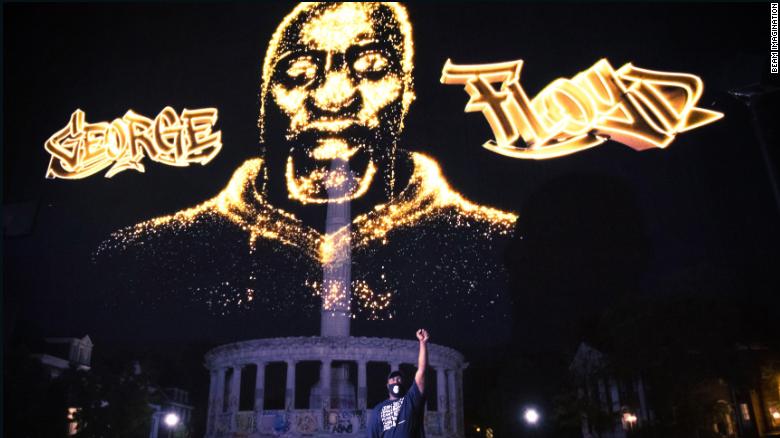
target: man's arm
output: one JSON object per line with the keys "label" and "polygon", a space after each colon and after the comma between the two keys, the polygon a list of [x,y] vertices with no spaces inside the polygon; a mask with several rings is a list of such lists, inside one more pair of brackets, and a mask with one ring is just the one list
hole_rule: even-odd
{"label": "man's arm", "polygon": [[421,394],[424,394],[425,390],[425,375],[428,364],[428,358],[427,343],[429,339],[429,333],[424,329],[419,329],[416,334],[419,344],[418,367],[415,376],[415,382]]}

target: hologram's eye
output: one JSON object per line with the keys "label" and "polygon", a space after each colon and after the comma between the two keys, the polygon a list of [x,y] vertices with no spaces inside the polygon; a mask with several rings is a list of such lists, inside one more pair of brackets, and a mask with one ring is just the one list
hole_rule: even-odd
{"label": "hologram's eye", "polygon": [[286,72],[287,76],[294,81],[296,85],[303,85],[313,80],[317,73],[318,66],[310,56],[304,56],[294,59],[289,62]]}
{"label": "hologram's eye", "polygon": [[381,53],[371,51],[373,52],[367,52],[362,54],[354,61],[353,66],[354,71],[360,75],[366,75],[384,73],[389,65],[388,59]]}

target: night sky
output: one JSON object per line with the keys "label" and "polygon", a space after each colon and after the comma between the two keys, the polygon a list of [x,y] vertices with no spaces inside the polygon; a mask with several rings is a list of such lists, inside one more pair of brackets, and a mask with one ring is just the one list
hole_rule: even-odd
{"label": "night sky", "polygon": [[[429,4],[408,4],[414,33],[416,101],[412,104],[400,145],[436,158],[452,186],[475,202],[519,213],[517,234],[504,255],[517,308],[512,310],[517,341],[527,338],[573,350],[579,335],[569,323],[599,311],[624,291],[646,296],[673,294],[688,284],[704,294],[751,294],[754,290],[770,291],[777,286],[778,208],[748,107],[727,93],[762,81],[768,57],[768,4],[760,4],[490,4]],[[33,327],[45,336],[92,336],[98,346],[118,340],[151,345],[193,338],[166,330],[173,322],[138,313],[144,323],[129,334],[107,308],[111,284],[96,284],[91,259],[96,247],[114,230],[197,204],[219,192],[239,165],[259,152],[257,120],[262,58],[273,30],[293,5],[276,3],[231,5],[143,4],[4,4],[4,85],[3,190],[6,224],[4,243],[4,312],[7,337],[20,327]],[[570,77],[606,57],[616,68],[627,62],[648,69],[693,73],[702,77],[706,88],[698,106],[726,113],[724,120],[680,135],[668,149],[637,152],[614,141],[574,155],[547,161],[516,160],[494,154],[479,146],[493,136],[482,114],[463,112],[468,97],[462,87],[438,82],[446,59],[459,63],[482,63],[524,59],[521,83],[531,97],[557,77]],[[176,168],[145,160],[146,174],[128,170],[108,180],[100,173],[83,180],[44,180],[49,157],[42,146],[48,137],[66,125],[73,110],[81,108],[89,121],[111,121],[130,109],[152,118],[168,105],[176,109],[217,107],[224,148],[209,165]],[[234,333],[223,333],[200,341],[217,343],[249,337],[240,328]],[[758,300],[758,308],[772,307]],[[436,343],[436,327],[429,327]],[[412,339],[412,332],[396,336]]]}

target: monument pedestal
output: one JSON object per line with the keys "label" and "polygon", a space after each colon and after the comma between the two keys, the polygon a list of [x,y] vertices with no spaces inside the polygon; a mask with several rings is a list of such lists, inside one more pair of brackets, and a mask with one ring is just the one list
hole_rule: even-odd
{"label": "monument pedestal", "polygon": [[[251,340],[224,345],[209,351],[204,359],[212,377],[210,389],[206,438],[247,437],[330,437],[336,435],[350,437],[364,437],[372,406],[366,406],[366,387],[375,385],[384,388],[386,381],[370,382],[366,380],[368,363],[385,363],[392,367],[401,364],[417,364],[418,341],[386,338],[346,337],[293,337]],[[330,373],[324,373],[315,388],[319,388],[320,404],[309,403],[310,409],[295,409],[290,400],[285,400],[286,409],[278,410],[264,409],[264,401],[267,397],[264,379],[258,378],[254,395],[255,405],[252,410],[240,411],[238,403],[225,403],[224,400],[241,400],[241,385],[229,385],[236,373],[256,372],[257,376],[264,376],[267,363],[284,362],[293,367],[303,361],[319,361]],[[462,355],[454,349],[429,343],[429,365],[436,374],[436,409],[426,411],[425,420],[426,436],[433,438],[460,438],[464,436],[463,423],[462,371],[467,366]],[[351,383],[348,372],[348,362],[353,362],[358,370],[357,388]],[[295,370],[291,368],[293,378],[287,381],[287,397],[296,394]],[[329,388],[326,406],[322,406],[322,388]],[[246,365],[258,365],[255,372]],[[309,401],[316,400],[316,394],[310,394]]]}

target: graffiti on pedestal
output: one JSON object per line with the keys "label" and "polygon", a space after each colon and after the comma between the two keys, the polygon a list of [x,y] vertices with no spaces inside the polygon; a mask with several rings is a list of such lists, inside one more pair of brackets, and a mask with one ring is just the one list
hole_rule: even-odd
{"label": "graffiti on pedestal", "polygon": [[317,431],[319,422],[317,417],[314,412],[305,412],[301,413],[296,413],[293,422],[295,431],[302,434],[311,434]]}
{"label": "graffiti on pedestal", "polygon": [[339,434],[350,434],[359,430],[361,423],[361,417],[360,413],[352,411],[331,411],[327,417],[327,429],[330,433]]}

